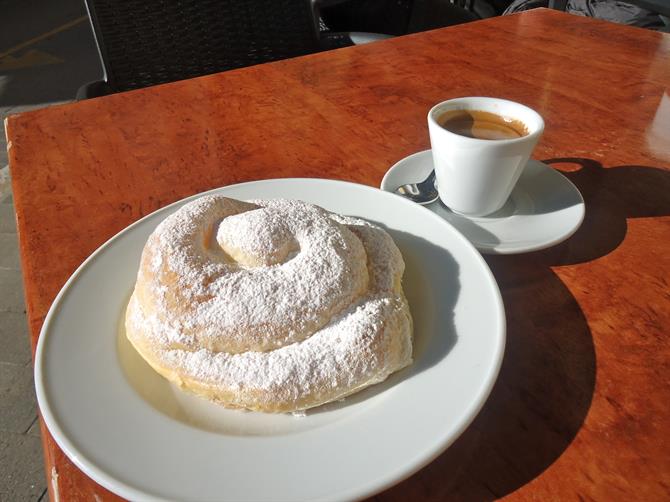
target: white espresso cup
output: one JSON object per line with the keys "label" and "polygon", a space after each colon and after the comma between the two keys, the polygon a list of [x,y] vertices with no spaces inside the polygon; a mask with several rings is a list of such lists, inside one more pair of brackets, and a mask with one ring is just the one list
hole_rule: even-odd
{"label": "white espresso cup", "polygon": [[[442,102],[434,106],[428,113],[428,126],[439,195],[444,204],[453,211],[468,216],[484,216],[499,210],[505,203],[510,195],[544,129],[544,121],[537,112],[519,103],[490,97],[463,97]],[[514,128],[521,136],[507,139],[483,139],[453,132],[458,130],[458,115],[471,120],[466,113],[476,111],[474,124],[486,124],[486,119],[492,114]],[[459,115],[460,109],[467,111]],[[483,118],[479,123],[476,117]]]}

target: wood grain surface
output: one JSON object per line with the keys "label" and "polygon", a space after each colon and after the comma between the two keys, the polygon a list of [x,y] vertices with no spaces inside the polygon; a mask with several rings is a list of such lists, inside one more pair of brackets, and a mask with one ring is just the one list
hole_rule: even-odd
{"label": "wood grain surface", "polygon": [[[375,498],[379,501],[484,501],[506,496],[511,500],[670,500],[670,174],[670,35],[544,10],[535,11],[279,62],[13,116],[7,122],[10,161],[29,320],[33,345],[52,300],[76,267],[105,240],[139,218],[182,197],[240,181],[292,176],[342,179],[378,186],[387,168],[404,156],[429,147],[425,113],[435,102],[463,95],[497,96],[526,103],[545,117],[546,132],[533,156],[564,172],[583,194],[588,212],[580,230],[567,242],[543,252],[486,258],[502,290],[508,322],[508,345],[499,379],[481,414],[456,443],[426,468]],[[114,496],[87,478],[64,456],[43,426],[47,478],[52,500],[113,500]]]}

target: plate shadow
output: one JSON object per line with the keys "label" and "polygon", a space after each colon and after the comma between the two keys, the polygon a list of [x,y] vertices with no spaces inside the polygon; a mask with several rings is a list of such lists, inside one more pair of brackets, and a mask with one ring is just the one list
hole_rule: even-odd
{"label": "plate shadow", "polygon": [[378,502],[401,501],[408,499],[426,501],[455,501],[484,502],[502,497],[527,484],[555,462],[569,446],[582,426],[591,404],[595,385],[596,367],[594,344],[585,317],[577,302],[563,282],[552,272],[549,261],[540,252],[527,255],[491,256],[485,257],[500,285],[505,305],[508,327],[506,353],[497,382],[486,404],[474,422],[453,445],[428,466],[393,488],[370,499]]}

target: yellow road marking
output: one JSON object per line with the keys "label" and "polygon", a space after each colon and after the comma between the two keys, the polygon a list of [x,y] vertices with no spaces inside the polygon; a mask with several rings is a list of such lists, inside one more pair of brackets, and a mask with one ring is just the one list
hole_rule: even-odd
{"label": "yellow road marking", "polygon": [[63,63],[63,60],[47,53],[36,49],[31,49],[19,56],[8,55],[0,58],[0,71],[7,71],[36,66]]}
{"label": "yellow road marking", "polygon": [[13,47],[6,51],[0,54],[0,59],[6,56],[14,53],[24,48],[34,44],[47,38],[53,35],[68,29],[79,24],[84,21],[88,20],[88,16],[85,15],[75,19],[65,24],[51,30],[50,31],[33,38]]}

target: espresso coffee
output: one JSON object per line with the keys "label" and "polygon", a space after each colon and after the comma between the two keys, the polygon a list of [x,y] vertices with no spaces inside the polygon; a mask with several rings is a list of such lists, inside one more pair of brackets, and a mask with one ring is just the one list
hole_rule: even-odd
{"label": "espresso coffee", "polygon": [[503,140],[519,138],[528,135],[528,130],[525,124],[519,120],[501,116],[490,112],[475,110],[462,110],[450,110],[445,112],[437,117],[437,123],[443,128],[455,134],[472,138],[490,140]]}

